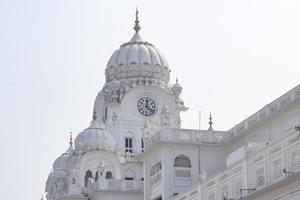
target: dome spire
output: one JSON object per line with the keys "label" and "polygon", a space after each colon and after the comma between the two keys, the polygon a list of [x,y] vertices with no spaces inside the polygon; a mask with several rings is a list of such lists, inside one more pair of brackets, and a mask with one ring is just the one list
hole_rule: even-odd
{"label": "dome spire", "polygon": [[73,144],[73,141],[72,132],[70,132],[70,136],[69,141],[70,146],[74,145]]}
{"label": "dome spire", "polygon": [[136,14],[135,23],[134,30],[135,30],[137,34],[141,28],[139,24],[138,14],[139,12],[137,7],[136,9],[136,11],[135,16]]}
{"label": "dome spire", "polygon": [[208,122],[209,126],[209,130],[213,130],[213,126],[212,126],[213,124],[211,112],[209,118],[209,124]]}
{"label": "dome spire", "polygon": [[96,110],[94,107],[93,111],[93,115],[92,119],[95,120],[97,119]]}

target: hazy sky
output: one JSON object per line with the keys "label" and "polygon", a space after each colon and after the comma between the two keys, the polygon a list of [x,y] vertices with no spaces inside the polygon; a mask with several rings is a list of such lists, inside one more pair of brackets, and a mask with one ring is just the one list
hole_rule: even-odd
{"label": "hazy sky", "polygon": [[133,27],[135,7],[139,6],[142,36],[165,53],[172,72],[172,82],[177,78],[183,87],[182,98],[190,109],[183,116],[183,128],[198,128],[198,110],[202,111],[202,128],[207,129],[208,112],[212,111],[215,130],[227,130],[275,99],[299,84],[300,64],[300,4],[299,0],[176,0],[163,1],[159,0],[106,0],[0,0],[0,89],[1,93],[0,104],[0,125],[1,131],[0,148],[1,152],[0,181],[1,199],[28,200],[39,199],[54,160],[67,149],[69,132],[73,131],[75,135],[88,126],[91,118],[94,99],[104,83],[104,72],[106,63],[113,52],[121,43],[129,41],[134,32]]}

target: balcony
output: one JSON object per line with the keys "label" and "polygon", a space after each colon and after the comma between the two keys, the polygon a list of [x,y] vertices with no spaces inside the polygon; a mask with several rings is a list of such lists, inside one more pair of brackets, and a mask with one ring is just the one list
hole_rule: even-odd
{"label": "balcony", "polygon": [[123,153],[123,157],[126,159],[132,159],[136,157],[136,154],[132,153],[130,153],[129,151],[125,153]]}
{"label": "balcony", "polygon": [[[203,182],[196,185],[183,192],[175,197],[175,200],[190,200],[194,199],[201,200],[217,200],[222,199],[225,197],[229,199],[237,199],[241,196],[245,197],[251,194],[257,194],[267,188],[271,190],[270,188],[275,187],[278,183],[287,179],[291,180],[292,174],[300,174],[300,140],[297,136],[296,131],[282,140],[270,144],[261,150],[261,151],[250,154],[243,160],[229,167],[225,170],[213,176],[208,178]],[[241,193],[240,189],[244,189],[247,188],[255,188],[257,191],[244,191]],[[283,173],[283,169],[287,169],[285,170],[292,173]],[[295,180],[293,181],[299,181],[299,178]]]}
{"label": "balcony", "polygon": [[226,132],[218,131],[195,130],[187,129],[165,129],[167,130],[162,130],[156,134],[146,141],[145,142],[145,148],[146,150],[150,149],[153,145],[161,143],[179,143],[198,144],[206,144],[215,145],[225,141],[228,136],[226,136]]}
{"label": "balcony", "polygon": [[[105,183],[101,183],[103,187],[99,187],[99,183],[97,182],[95,182],[89,183],[87,187],[83,189],[81,193],[84,194],[90,194],[94,192],[101,191],[142,191],[143,189],[143,181],[129,180],[121,180],[112,179],[108,180],[104,180],[106,181]],[[104,184],[104,188],[103,186]]]}
{"label": "balcony", "polygon": [[141,190],[139,191],[143,190],[143,181],[127,180],[109,180],[109,190],[114,190],[127,191],[131,191],[135,190],[136,191]]}

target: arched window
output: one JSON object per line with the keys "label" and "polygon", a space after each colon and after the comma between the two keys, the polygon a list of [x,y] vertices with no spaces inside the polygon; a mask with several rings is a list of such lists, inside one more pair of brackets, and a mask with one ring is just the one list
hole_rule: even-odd
{"label": "arched window", "polygon": [[99,174],[97,170],[95,177],[95,182],[97,182],[98,178],[98,174]]}
{"label": "arched window", "polygon": [[132,138],[126,137],[125,140],[125,153],[127,153],[132,154],[133,152],[133,142]]}
{"label": "arched window", "polygon": [[190,159],[186,156],[185,155],[181,155],[177,157],[176,157],[174,161],[174,167],[191,167],[191,163]]}
{"label": "arched window", "polygon": [[106,122],[108,114],[108,110],[106,106],[105,108],[103,120],[103,122]]}
{"label": "arched window", "polygon": [[85,176],[85,187],[87,187],[87,185],[89,178],[92,178],[93,176],[91,171],[89,170],[87,170]]}
{"label": "arched window", "polygon": [[157,173],[162,169],[162,165],[161,162],[156,163],[151,169],[150,174],[150,176],[151,176]]}
{"label": "arched window", "polygon": [[145,140],[141,139],[141,152],[144,152],[144,141]]}
{"label": "arched window", "polygon": [[76,178],[72,178],[71,180],[71,184],[76,184]]}
{"label": "arched window", "polygon": [[113,176],[111,171],[107,171],[106,174],[106,179],[113,179]]}

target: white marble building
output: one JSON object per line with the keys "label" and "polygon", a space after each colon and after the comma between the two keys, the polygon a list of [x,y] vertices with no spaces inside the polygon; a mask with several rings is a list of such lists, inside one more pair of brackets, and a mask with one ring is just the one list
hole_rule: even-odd
{"label": "white marble building", "polygon": [[212,127],[212,121],[208,130],[180,129],[181,123],[180,113],[188,109],[181,98],[182,88],[177,80],[174,84],[169,84],[170,70],[167,61],[162,52],[153,45],[142,38],[139,32],[140,28],[138,18],[136,13],[135,32],[130,41],[123,44],[113,54],[109,60],[105,71],[106,83],[95,99],[93,116],[90,126],[76,136],[75,143],[70,137],[70,145],[66,152],[57,158],[53,165],[53,170],[49,175],[46,185],[46,196],[48,200],[74,200],[78,199],[101,200],[154,200],[165,199],[188,200],[192,199],[205,200],[242,199],[300,200],[300,85],[289,91],[228,131],[215,131]]}

